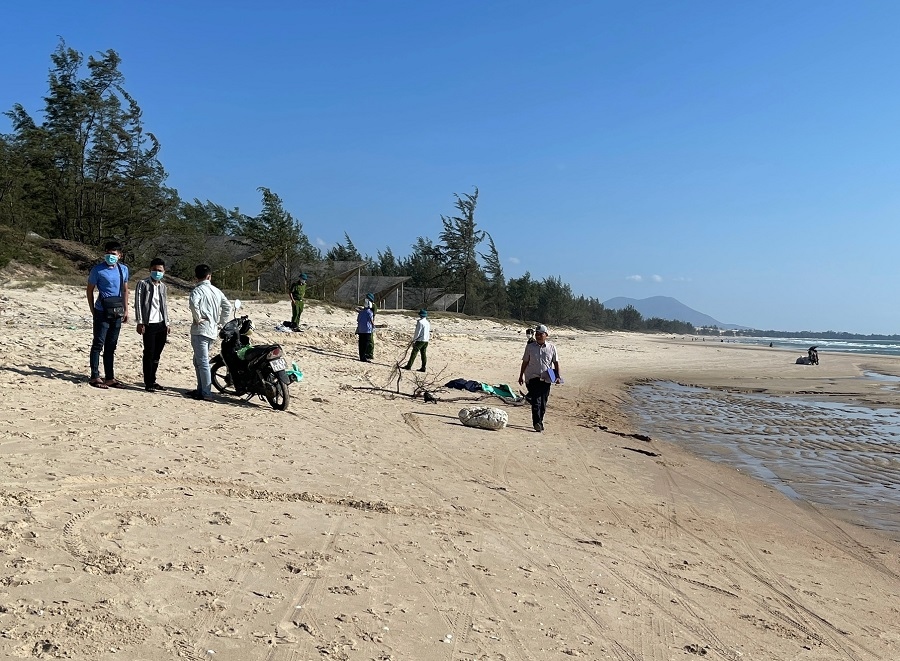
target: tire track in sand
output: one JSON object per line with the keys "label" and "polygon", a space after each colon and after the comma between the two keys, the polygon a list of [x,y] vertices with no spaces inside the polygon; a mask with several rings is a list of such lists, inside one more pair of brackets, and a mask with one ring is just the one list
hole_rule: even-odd
{"label": "tire track in sand", "polygon": [[[715,484],[674,470],[665,465],[666,476],[673,492],[681,492],[674,475],[717,494],[728,504],[734,524],[733,529],[740,540],[743,552],[737,550],[722,536],[721,541],[733,554],[726,554],[677,522],[673,522],[679,529],[739,572],[765,587],[785,612],[761,600],[752,600],[756,606],[806,637],[832,649],[848,659],[855,661],[859,659],[858,653],[864,653],[873,659],[881,659],[878,655],[858,642],[848,638],[849,633],[836,626],[801,601],[792,587],[786,584],[761,556],[747,538],[734,500],[747,500],[741,494],[723,485]],[[878,570],[869,562],[863,562],[869,567]],[[759,507],[758,503],[750,503],[755,507]]]}

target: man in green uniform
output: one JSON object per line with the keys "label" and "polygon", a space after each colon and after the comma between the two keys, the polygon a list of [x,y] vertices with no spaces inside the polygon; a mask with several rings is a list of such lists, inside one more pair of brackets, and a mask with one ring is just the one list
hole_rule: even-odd
{"label": "man in green uniform", "polygon": [[303,273],[290,289],[290,296],[292,304],[292,312],[291,327],[295,332],[300,330],[298,328],[300,317],[304,308],[304,301],[306,292],[307,274]]}

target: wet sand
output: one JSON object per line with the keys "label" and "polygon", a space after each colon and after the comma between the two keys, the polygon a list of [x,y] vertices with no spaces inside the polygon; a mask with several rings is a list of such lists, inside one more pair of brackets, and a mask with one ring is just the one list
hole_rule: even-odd
{"label": "wet sand", "polygon": [[670,382],[635,385],[630,391],[634,401],[632,411],[642,432],[673,442],[702,457],[721,462],[767,482],[789,497],[839,511],[839,515],[859,525],[875,528],[900,542],[900,411],[892,408],[870,408],[837,402],[823,402],[816,396],[779,396],[737,393],[681,386]]}
{"label": "wet sand", "polygon": [[[544,435],[531,431],[529,410],[509,406],[510,427],[498,433],[463,428],[455,417],[468,393],[439,392],[437,404],[362,388],[394,387],[397,362],[414,326],[413,316],[381,314],[375,365],[356,361],[352,313],[313,304],[303,313],[308,332],[288,335],[265,330],[288,316],[289,305],[249,304],[261,337],[280,342],[305,373],[286,414],[259,403],[196,403],[177,394],[193,387],[185,300],[172,301],[173,336],[163,355],[159,381],[173,390],[147,395],[140,387],[140,339],[124,329],[117,356],[118,376],[135,389],[98,391],[85,383],[90,334],[81,288],[5,289],[0,293],[0,541],[5,553],[0,578],[0,656],[8,658],[349,660],[664,659],[691,657],[774,660],[895,659],[900,640],[900,563],[897,542],[795,499],[727,466],[698,458],[672,442],[634,438],[627,384],[657,379],[745,391],[810,392],[838,401],[897,404],[898,395],[860,376],[865,369],[900,375],[900,362],[891,358],[823,356],[820,367],[795,366],[786,352],[623,334],[554,333],[567,385],[553,389]],[[428,378],[440,383],[456,377],[511,384],[517,375],[524,339],[519,327],[435,315]],[[416,374],[403,373],[400,385],[407,393]]]}

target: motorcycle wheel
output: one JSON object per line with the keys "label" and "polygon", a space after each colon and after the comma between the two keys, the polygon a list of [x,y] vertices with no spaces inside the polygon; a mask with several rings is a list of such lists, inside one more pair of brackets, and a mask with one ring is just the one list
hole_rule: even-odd
{"label": "motorcycle wheel", "polygon": [[289,402],[289,390],[288,385],[283,383],[276,375],[270,375],[267,380],[274,392],[274,396],[270,397],[267,393],[266,398],[273,409],[282,411],[287,409]]}
{"label": "motorcycle wheel", "polygon": [[231,376],[228,372],[228,369],[224,362],[216,362],[211,369],[211,380],[214,387],[220,392],[234,394],[235,390]]}

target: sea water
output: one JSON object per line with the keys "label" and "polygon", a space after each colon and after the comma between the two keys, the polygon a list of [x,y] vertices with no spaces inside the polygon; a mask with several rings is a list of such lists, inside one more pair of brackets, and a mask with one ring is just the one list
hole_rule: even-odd
{"label": "sea water", "polygon": [[900,341],[886,340],[865,340],[859,339],[849,340],[833,338],[808,338],[799,336],[790,338],[746,337],[720,338],[730,343],[747,344],[767,347],[770,343],[776,348],[797,350],[798,355],[806,355],[808,347],[817,346],[820,355],[829,351],[860,354],[900,355]]}
{"label": "sea water", "polygon": [[685,386],[669,382],[635,385],[630,390],[632,415],[642,433],[677,444],[709,460],[726,463],[771,485],[789,497],[839,510],[855,523],[883,531],[895,539],[900,539],[900,411],[893,409],[877,409],[803,398],[726,392]]}

